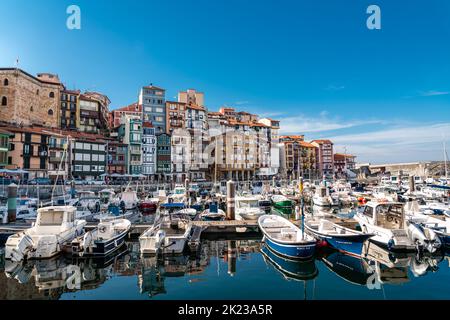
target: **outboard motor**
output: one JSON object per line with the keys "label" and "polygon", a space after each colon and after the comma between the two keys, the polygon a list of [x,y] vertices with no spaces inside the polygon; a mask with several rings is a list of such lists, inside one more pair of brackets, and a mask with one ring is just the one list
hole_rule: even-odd
{"label": "outboard motor", "polygon": [[410,222],[408,228],[408,233],[411,239],[415,244],[419,246],[418,250],[423,249],[430,253],[433,253],[440,248],[442,244],[441,241],[434,231],[430,228],[425,227],[418,223]]}

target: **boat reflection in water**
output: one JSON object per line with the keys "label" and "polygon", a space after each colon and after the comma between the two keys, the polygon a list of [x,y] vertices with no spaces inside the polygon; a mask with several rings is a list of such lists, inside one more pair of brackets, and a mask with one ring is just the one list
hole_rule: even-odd
{"label": "boat reflection in water", "polygon": [[271,250],[265,245],[261,245],[261,253],[263,254],[264,260],[274,266],[283,276],[287,280],[301,281],[306,280],[311,280],[317,277],[318,273],[318,270],[315,263],[315,258],[303,261],[286,259],[287,258],[282,257]]}
{"label": "boat reflection in water", "polygon": [[92,258],[88,259],[67,257],[61,256],[43,260],[33,260],[14,262],[10,260],[6,260],[4,267],[6,277],[9,279],[14,279],[20,284],[34,283],[39,292],[43,292],[48,296],[58,299],[64,292],[73,292],[81,290],[89,290],[97,288],[107,280],[112,273],[112,267],[115,261],[126,253],[128,249],[124,248],[119,251],[113,256],[101,258]]}
{"label": "boat reflection in water", "polygon": [[398,285],[411,281],[408,275],[409,269],[415,277],[423,276],[430,272],[436,272],[438,269],[438,265],[443,259],[443,255],[424,255],[420,256],[413,253],[398,253],[394,254],[385,249],[370,242],[366,242],[363,247],[362,257],[357,257],[334,251],[323,256],[322,261],[329,269],[345,280],[353,284],[366,286],[370,289],[381,289],[381,284]]}

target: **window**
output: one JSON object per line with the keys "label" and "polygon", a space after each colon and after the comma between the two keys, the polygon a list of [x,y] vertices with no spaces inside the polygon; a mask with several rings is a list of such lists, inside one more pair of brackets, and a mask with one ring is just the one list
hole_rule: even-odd
{"label": "window", "polygon": [[55,96],[54,92],[50,92],[49,95],[50,98],[54,98]]}
{"label": "window", "polygon": [[9,84],[9,80],[8,79],[4,79],[4,86],[8,86]]}
{"label": "window", "polygon": [[33,112],[34,110],[32,105],[30,108],[30,112]]}
{"label": "window", "polygon": [[53,111],[54,110],[50,109],[49,108],[48,113],[49,116],[53,116]]}
{"label": "window", "polygon": [[2,97],[1,104],[3,106],[7,106],[7,97],[3,96],[5,97]]}
{"label": "window", "polygon": [[92,161],[98,162],[96,161],[98,161],[98,157],[100,157],[96,154],[93,154],[92,157]]}
{"label": "window", "polygon": [[373,208],[368,206],[367,205],[364,211],[364,215],[370,218],[373,218]]}
{"label": "window", "polygon": [[161,113],[165,112],[164,111],[163,108],[156,108],[156,112]]}

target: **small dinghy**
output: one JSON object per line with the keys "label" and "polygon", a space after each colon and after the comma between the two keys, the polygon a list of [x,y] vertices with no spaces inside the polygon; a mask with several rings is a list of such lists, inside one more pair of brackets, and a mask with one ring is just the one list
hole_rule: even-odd
{"label": "small dinghy", "polygon": [[306,259],[310,258],[314,255],[316,246],[316,240],[311,236],[302,232],[302,230],[286,219],[277,215],[263,215],[258,220],[259,229],[264,233],[264,240],[269,249],[285,257],[293,259]]}
{"label": "small dinghy", "polygon": [[131,226],[131,222],[126,219],[115,219],[117,220],[108,221],[99,223],[97,228],[84,234],[84,236],[81,236],[73,240],[71,244],[73,256],[85,257],[96,256],[106,256],[118,249],[125,243],[125,236],[129,233]]}
{"label": "small dinghy", "polygon": [[354,229],[355,227],[351,228],[345,225],[345,222],[336,222],[325,219],[307,219],[305,222],[305,227],[306,231],[317,239],[325,241],[331,246],[339,251],[345,252],[357,256],[361,255],[364,242],[373,236],[375,234],[365,233]]}

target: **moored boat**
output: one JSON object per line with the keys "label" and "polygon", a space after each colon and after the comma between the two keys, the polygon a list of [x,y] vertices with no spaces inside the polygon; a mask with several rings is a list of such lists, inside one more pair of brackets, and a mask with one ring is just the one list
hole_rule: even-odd
{"label": "moored boat", "polygon": [[105,256],[110,254],[121,247],[125,243],[125,239],[131,228],[131,222],[126,219],[111,220],[113,221],[100,222],[94,230],[87,232],[82,236],[78,237],[71,242],[72,256],[86,257],[93,256]]}
{"label": "moored boat", "polygon": [[305,227],[306,231],[319,240],[326,241],[331,246],[337,250],[354,255],[360,256],[361,255],[364,242],[370,238],[375,234],[364,233],[353,228],[348,228],[345,224],[350,222],[345,222],[341,219],[339,223],[328,219],[316,219],[312,218],[305,221]]}
{"label": "moored boat", "polygon": [[64,245],[71,242],[74,238],[84,233],[85,220],[77,220],[75,214],[76,208],[72,206],[55,206],[38,209],[38,215],[36,221],[32,227],[9,237],[5,246],[5,258],[17,261],[28,259],[34,259],[49,258],[60,253]]}
{"label": "moored boat", "polygon": [[288,199],[286,196],[282,195],[273,195],[271,198],[272,204],[273,202],[274,207],[282,209],[285,208],[292,208],[294,204],[292,200]]}
{"label": "moored boat", "polygon": [[263,215],[258,220],[258,224],[260,229],[264,235],[264,241],[270,249],[285,257],[293,259],[306,259],[310,258],[315,254],[316,244],[314,237],[302,232],[302,230],[286,219],[277,215]]}

